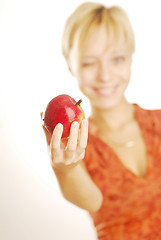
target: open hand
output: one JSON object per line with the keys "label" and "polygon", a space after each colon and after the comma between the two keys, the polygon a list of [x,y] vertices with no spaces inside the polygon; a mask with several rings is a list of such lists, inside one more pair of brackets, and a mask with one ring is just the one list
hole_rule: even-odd
{"label": "open hand", "polygon": [[47,129],[43,126],[44,131],[46,136],[47,143],[52,166],[54,168],[63,171],[73,168],[75,166],[80,163],[80,162],[84,157],[85,153],[85,149],[87,145],[88,131],[88,123],[87,119],[83,119],[81,125],[80,129],[79,127],[79,123],[75,121],[71,124],[70,135],[68,139],[62,139],[63,127],[62,123],[58,123],[55,128],[52,135],[49,133]]}

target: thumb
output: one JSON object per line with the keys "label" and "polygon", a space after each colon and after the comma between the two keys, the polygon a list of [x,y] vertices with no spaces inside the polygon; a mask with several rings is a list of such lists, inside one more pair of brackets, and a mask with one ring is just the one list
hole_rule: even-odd
{"label": "thumb", "polygon": [[[50,145],[50,143],[52,135],[47,129],[44,125],[44,123],[42,123],[42,127],[45,134],[46,140],[48,145]],[[43,122],[43,112],[40,113],[41,119]]]}

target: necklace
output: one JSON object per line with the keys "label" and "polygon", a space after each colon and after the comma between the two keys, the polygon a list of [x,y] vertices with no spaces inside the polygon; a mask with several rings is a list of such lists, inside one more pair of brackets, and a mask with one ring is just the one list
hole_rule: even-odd
{"label": "necklace", "polygon": [[125,148],[135,147],[133,146],[137,143],[136,142],[135,140],[129,140],[125,142],[118,142],[113,140],[109,138],[108,137],[108,141],[117,146],[118,147],[127,147]]}
{"label": "necklace", "polygon": [[[105,142],[107,141],[111,143],[112,144],[113,144],[118,147],[122,147],[129,148],[134,147],[136,144],[136,140],[134,139],[133,141],[132,139],[124,142],[119,142],[112,139],[108,136],[105,140]],[[90,122],[90,126],[89,124],[90,128],[90,131],[93,132],[94,135],[99,135],[98,128],[94,123],[91,118],[90,120],[89,118]]]}

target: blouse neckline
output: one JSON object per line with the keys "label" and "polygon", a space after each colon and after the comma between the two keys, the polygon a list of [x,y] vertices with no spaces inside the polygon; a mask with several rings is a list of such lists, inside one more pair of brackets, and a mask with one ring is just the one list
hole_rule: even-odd
{"label": "blouse neckline", "polygon": [[[149,142],[149,131],[146,130],[148,130],[150,126],[148,125],[152,122],[151,121],[146,124],[145,120],[146,122],[148,112],[144,111],[141,107],[136,104],[134,104],[134,116],[139,126],[146,149],[146,160],[147,162],[146,167],[146,171],[144,176],[143,176],[136,174],[124,165],[123,163],[116,152],[113,150],[111,146],[100,138],[98,137],[96,129],[91,134],[91,131],[89,131],[89,136],[90,138],[94,138],[97,142],[96,146],[94,147],[99,147],[97,146],[102,145],[102,147],[104,150],[104,152],[106,148],[109,153],[110,150],[110,154],[112,154],[115,158],[117,162],[117,164],[121,165],[125,172],[130,174],[132,176],[139,179],[145,179],[148,177],[151,165],[152,164],[150,160],[151,160],[150,154],[149,154],[151,151],[151,145]],[[91,120],[89,120],[89,127],[91,123]]]}

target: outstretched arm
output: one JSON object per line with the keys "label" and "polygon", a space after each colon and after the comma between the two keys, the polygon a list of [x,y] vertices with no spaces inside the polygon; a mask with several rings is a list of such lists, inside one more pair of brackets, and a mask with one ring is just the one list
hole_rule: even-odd
{"label": "outstretched arm", "polygon": [[84,119],[81,124],[81,128],[79,130],[79,124],[76,122],[72,123],[70,131],[70,136],[66,144],[61,138],[63,130],[63,125],[59,123],[55,128],[52,137],[43,126],[45,132],[48,145],[49,149],[49,153],[51,160],[51,164],[54,172],[56,176],[61,190],[63,195],[67,200],[80,207],[89,211],[97,211],[100,207],[102,203],[102,193],[92,180],[89,175],[82,161],[84,157],[85,153],[85,149],[87,145],[88,127],[88,123],[86,119]]}

